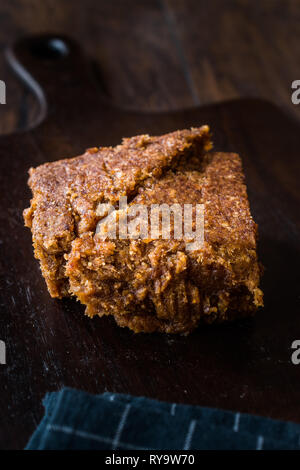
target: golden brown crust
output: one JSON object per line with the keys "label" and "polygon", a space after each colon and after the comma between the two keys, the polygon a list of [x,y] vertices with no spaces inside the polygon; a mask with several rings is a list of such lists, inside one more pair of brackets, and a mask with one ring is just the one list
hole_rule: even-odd
{"label": "golden brown crust", "polygon": [[[208,126],[195,129],[179,131],[159,137],[139,136],[123,140],[123,144],[114,148],[90,149],[81,157],[45,164],[30,172],[29,184],[33,193],[31,207],[24,212],[25,223],[32,230],[35,255],[41,262],[42,271],[52,297],[74,295],[87,306],[86,313],[90,316],[112,314],[120,326],[127,326],[136,331],[189,332],[201,322],[221,321],[253,314],[262,301],[262,294],[258,287],[260,275],[256,252],[256,225],[251,217],[240,159],[237,154],[219,153],[207,153],[211,146]],[[200,250],[188,251],[184,240],[141,239],[137,240],[100,240],[95,231],[99,218],[96,209],[100,201],[114,204],[124,195],[128,196],[132,204],[186,204],[204,203],[205,209],[205,244]]]}

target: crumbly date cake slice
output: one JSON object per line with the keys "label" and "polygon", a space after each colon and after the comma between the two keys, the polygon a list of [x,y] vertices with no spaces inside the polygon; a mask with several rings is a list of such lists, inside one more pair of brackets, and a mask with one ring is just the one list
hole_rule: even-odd
{"label": "crumbly date cake slice", "polygon": [[116,203],[121,195],[125,195],[132,198],[141,186],[149,180],[160,178],[167,170],[203,154],[211,148],[211,143],[208,125],[189,130],[176,131],[159,137],[152,137],[145,135],[124,139],[122,144],[116,147],[90,149],[84,155],[71,159],[66,159],[42,165],[35,169],[30,169],[29,185],[33,193],[30,208],[24,211],[25,224],[31,228],[35,255],[40,260],[41,268],[51,296],[60,297],[70,295],[69,279],[65,272],[66,256],[70,251],[73,242],[88,233],[95,231],[98,220],[96,209],[100,202]]}
{"label": "crumbly date cake slice", "polygon": [[73,242],[66,269],[72,293],[87,306],[86,313],[90,316],[112,314],[121,326],[128,326],[135,331],[189,332],[201,322],[221,321],[253,314],[262,303],[262,294],[259,288],[260,270],[256,253],[256,240],[257,228],[251,216],[239,155],[224,153],[209,153],[185,169],[184,165],[168,172],[158,179],[148,180],[145,185],[140,187],[132,203],[149,205],[167,203],[192,204],[203,203],[205,207],[205,244],[200,250],[187,251],[184,241],[175,239],[167,240],[102,240],[93,232],[87,233]]}

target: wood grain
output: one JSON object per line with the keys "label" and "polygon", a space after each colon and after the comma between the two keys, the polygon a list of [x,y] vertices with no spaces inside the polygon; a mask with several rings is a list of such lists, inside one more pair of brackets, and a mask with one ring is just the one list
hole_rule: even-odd
{"label": "wood grain", "polygon": [[[99,86],[85,58],[74,43],[66,42],[69,52],[66,56],[49,59],[36,49],[46,51],[49,38],[22,41],[14,49],[13,65],[24,65],[45,90],[48,106],[47,115],[39,126],[29,131],[0,138],[0,186],[2,190],[0,205],[0,337],[7,344],[7,365],[0,365],[0,448],[22,448],[42,416],[41,400],[45,392],[69,386],[97,393],[107,390],[148,396],[164,400],[218,407],[300,422],[300,368],[291,363],[291,344],[300,334],[298,265],[300,260],[299,183],[299,125],[273,105],[260,100],[240,100],[182,111],[163,113],[143,113],[122,110],[113,106],[106,96],[99,93]],[[83,307],[72,300],[54,300],[50,298],[37,263],[33,257],[30,232],[23,227],[22,211],[28,204],[30,193],[26,184],[28,168],[49,160],[76,155],[91,146],[117,144],[123,136],[146,132],[157,134],[204,123],[210,124],[213,130],[216,150],[239,152],[243,159],[252,211],[260,229],[260,258],[266,268],[263,284],[265,307],[254,319],[223,326],[200,328],[188,337],[153,334],[134,335],[131,331],[117,327],[111,318],[89,320],[83,314]]]}
{"label": "wood grain", "polygon": [[[248,0],[167,0],[115,0],[111,2],[104,0],[85,0],[84,7],[81,0],[13,0],[2,3],[0,9],[0,50],[25,34],[51,32],[71,35],[79,42],[96,65],[92,68],[99,80],[99,87],[104,89],[112,101],[122,107],[143,110],[172,110],[239,97],[253,96],[267,98],[285,108],[288,113],[299,119],[299,107],[291,103],[291,82],[299,77],[300,5],[299,0],[263,0],[259,2]],[[6,64],[3,54],[0,54],[0,79],[7,81],[8,93],[8,105],[0,107],[0,133],[7,133],[16,129],[23,129],[35,120],[38,111],[37,103],[24,87],[20,85]]]}
{"label": "wood grain", "polygon": [[280,105],[299,118],[299,108],[291,104],[291,83],[300,74],[297,65],[300,59],[299,43],[300,35],[299,25],[300,17],[300,3],[296,0],[282,2],[277,0],[267,0],[256,2],[249,0],[215,0],[209,4],[195,0],[165,0],[168,13],[172,18],[179,38],[199,101],[206,103],[245,96],[266,98]]}

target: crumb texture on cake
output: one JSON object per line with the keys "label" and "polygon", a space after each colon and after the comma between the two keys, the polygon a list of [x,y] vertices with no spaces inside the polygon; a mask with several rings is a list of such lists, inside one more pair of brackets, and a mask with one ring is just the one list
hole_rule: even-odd
{"label": "crumb texture on cake", "polygon": [[[213,323],[252,315],[262,303],[262,293],[259,287],[261,270],[256,255],[257,227],[251,216],[240,157],[234,153],[210,152],[212,145],[208,125],[154,137],[144,135],[123,139],[122,144],[115,147],[90,149],[78,157],[45,164],[30,170],[29,185],[33,194],[30,207],[24,211],[25,224],[31,228],[35,255],[40,261],[42,272],[52,297],[75,296],[86,306],[86,315],[113,315],[120,326],[127,326],[136,332],[160,331],[170,333],[188,333],[202,322]],[[200,250],[188,251],[184,239],[125,239],[103,240],[97,235],[96,228],[101,217],[97,211],[98,203],[109,203],[117,209],[120,196],[127,196],[129,204],[204,204],[204,245]]]}

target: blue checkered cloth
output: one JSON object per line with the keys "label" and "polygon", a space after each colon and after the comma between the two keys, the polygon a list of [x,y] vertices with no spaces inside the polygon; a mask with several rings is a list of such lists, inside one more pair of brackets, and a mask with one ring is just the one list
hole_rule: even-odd
{"label": "blue checkered cloth", "polygon": [[141,397],[136,397],[120,394],[105,393],[101,395],[93,395],[80,391],[65,388],[58,392],[48,393],[44,399],[45,415],[25,448],[39,450],[69,449],[140,450],[177,450],[258,449],[300,449],[300,424],[277,421],[266,418],[228,411],[203,407],[168,403]]}

